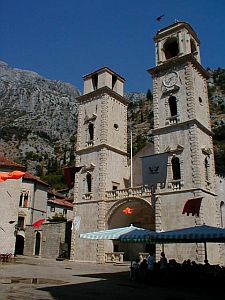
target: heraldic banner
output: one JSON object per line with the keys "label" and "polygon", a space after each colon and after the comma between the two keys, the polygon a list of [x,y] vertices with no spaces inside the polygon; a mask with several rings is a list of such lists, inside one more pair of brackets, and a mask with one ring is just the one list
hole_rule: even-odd
{"label": "heraldic banner", "polygon": [[157,184],[158,183],[166,183],[167,171],[168,153],[160,153],[162,154],[157,154],[149,156],[141,157],[142,161],[142,170],[143,184],[146,185],[153,186]]}

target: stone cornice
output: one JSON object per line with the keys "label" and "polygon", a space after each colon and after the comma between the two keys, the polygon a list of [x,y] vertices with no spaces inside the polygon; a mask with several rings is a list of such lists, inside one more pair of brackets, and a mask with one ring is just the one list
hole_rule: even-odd
{"label": "stone cornice", "polygon": [[192,35],[200,45],[200,42],[196,34],[192,28],[188,23],[184,22],[178,22],[174,24],[173,24],[158,31],[155,37],[154,36],[154,41],[156,42],[163,37],[170,35],[177,32],[179,29],[186,28]]}
{"label": "stone cornice", "polygon": [[152,131],[153,135],[161,134],[167,132],[171,131],[169,130],[174,130],[175,128],[179,129],[179,127],[184,127],[192,125],[197,125],[202,131],[211,136],[213,136],[213,135],[212,131],[207,128],[203,125],[196,119],[192,119],[187,121],[179,123],[178,123],[171,125],[166,126],[161,128],[153,129]]}
{"label": "stone cornice", "polygon": [[127,152],[113,147],[107,144],[101,144],[99,145],[98,145],[90,147],[84,148],[85,149],[76,150],[76,154],[79,155],[87,153],[92,153],[94,151],[98,151],[104,148],[107,148],[105,149],[110,150],[119,154],[128,156]]}
{"label": "stone cornice", "polygon": [[171,70],[171,67],[180,66],[181,63],[188,63],[188,62],[192,63],[197,70],[198,70],[201,75],[207,79],[210,77],[209,73],[199,64],[195,57],[192,53],[182,56],[179,56],[169,59],[162,64],[156,67],[147,70],[150,74],[154,76],[163,71]]}
{"label": "stone cornice", "polygon": [[112,75],[114,75],[115,74],[123,83],[125,80],[122,76],[115,72],[111,69],[108,67],[105,66],[95,71],[85,75],[81,78],[86,79],[88,78],[93,76],[92,75],[97,73],[99,74],[105,72],[103,71],[107,71]]}
{"label": "stone cornice", "polygon": [[156,191],[155,194],[157,196],[163,195],[176,194],[180,194],[190,192],[199,191],[203,192],[212,196],[219,196],[215,193],[210,191],[199,187],[200,188],[193,188],[177,190],[175,191],[176,190],[171,190],[161,191],[163,192]]}
{"label": "stone cornice", "polygon": [[123,97],[108,87],[106,86],[103,87],[89,93],[83,95],[76,98],[77,101],[81,103],[83,101],[92,101],[93,99],[93,97],[102,96],[102,94],[106,94],[114,98],[122,103],[127,106],[128,104],[128,100]]}

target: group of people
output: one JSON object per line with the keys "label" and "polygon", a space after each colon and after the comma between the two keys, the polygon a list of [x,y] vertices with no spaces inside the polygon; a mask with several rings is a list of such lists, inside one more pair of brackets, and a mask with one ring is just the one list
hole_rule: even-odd
{"label": "group of people", "polygon": [[186,282],[187,278],[192,285],[204,283],[208,281],[212,284],[218,284],[221,282],[225,283],[225,267],[217,265],[210,265],[207,259],[203,264],[192,261],[191,263],[190,259],[184,260],[183,263],[179,263],[174,259],[167,260],[164,252],[161,252],[160,260],[156,263],[155,257],[153,253],[149,253],[148,258],[142,260],[138,259],[132,264],[131,269],[131,280],[139,282],[147,282],[151,284],[157,283],[171,283]]}
{"label": "group of people", "polygon": [[161,272],[162,277],[164,272],[167,268],[167,263],[168,265],[167,259],[164,252],[161,252],[161,254],[159,262],[157,264],[154,255],[151,251],[146,259],[143,259],[140,263],[140,259],[136,259],[134,263],[132,264],[131,269],[131,279],[137,281],[144,281],[151,277],[156,269],[159,269]]}

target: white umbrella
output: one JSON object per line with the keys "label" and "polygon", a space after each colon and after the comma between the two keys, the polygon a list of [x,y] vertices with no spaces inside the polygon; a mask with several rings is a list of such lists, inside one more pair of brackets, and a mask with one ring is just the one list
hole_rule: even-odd
{"label": "white umbrella", "polygon": [[[82,233],[78,236],[83,239],[100,240],[118,240],[126,242],[140,242],[140,238],[144,236],[145,235],[147,239],[147,233],[149,234],[152,232],[146,229],[136,227],[132,225],[128,227],[117,228],[101,231],[92,232]],[[148,234],[148,241],[150,237]],[[130,238],[129,236],[130,233]]]}

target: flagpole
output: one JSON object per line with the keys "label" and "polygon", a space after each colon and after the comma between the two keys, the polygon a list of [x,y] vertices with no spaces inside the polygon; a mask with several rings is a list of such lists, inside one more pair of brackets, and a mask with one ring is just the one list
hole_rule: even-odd
{"label": "flagpole", "polygon": [[133,148],[132,150],[133,146],[133,140],[132,135],[132,131],[131,129],[131,133],[130,137],[131,141],[130,152],[130,158],[131,156],[130,160],[131,158],[130,167],[130,179],[131,177],[130,183],[130,187],[133,188],[133,163],[132,159],[133,153]]}

